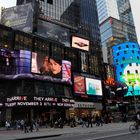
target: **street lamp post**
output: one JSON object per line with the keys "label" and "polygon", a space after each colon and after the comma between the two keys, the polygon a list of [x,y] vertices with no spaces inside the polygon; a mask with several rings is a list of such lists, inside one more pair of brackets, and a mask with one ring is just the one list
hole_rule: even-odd
{"label": "street lamp post", "polygon": [[135,112],[136,114],[137,110],[137,106],[135,94],[134,89],[134,84],[132,84],[132,89],[134,100]]}

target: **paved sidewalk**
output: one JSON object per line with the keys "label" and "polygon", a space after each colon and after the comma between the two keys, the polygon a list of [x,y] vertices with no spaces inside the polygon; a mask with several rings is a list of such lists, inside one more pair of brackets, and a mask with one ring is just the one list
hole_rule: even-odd
{"label": "paved sidewalk", "polygon": [[73,128],[66,126],[65,127],[61,129],[62,128],[40,128],[39,132],[35,132],[24,133],[23,131],[17,130],[0,131],[0,139],[3,140],[18,140],[35,138],[52,137],[61,135],[72,134],[94,133],[96,136],[101,135],[101,132],[104,135],[108,135],[111,133],[109,132],[116,134],[125,133],[129,133],[128,129],[130,124],[132,124],[132,122],[129,122],[125,123],[115,123],[105,124],[102,126],[93,126],[92,128],[88,128],[79,126]]}

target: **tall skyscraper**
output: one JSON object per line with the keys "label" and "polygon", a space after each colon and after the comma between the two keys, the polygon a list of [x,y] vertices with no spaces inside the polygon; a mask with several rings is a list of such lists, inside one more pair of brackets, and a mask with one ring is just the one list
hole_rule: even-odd
{"label": "tall skyscraper", "polygon": [[96,0],[97,4],[98,13],[100,25],[101,40],[102,46],[103,58],[104,62],[108,63],[113,64],[112,53],[112,46],[117,44],[129,41],[136,42],[137,42],[137,38],[135,28],[132,14],[131,7],[129,0]]}
{"label": "tall skyscraper", "polygon": [[113,17],[117,19],[120,19],[117,5],[117,1],[115,0],[95,0],[97,1],[98,15],[99,19],[99,23],[101,23],[107,19],[109,17]]}

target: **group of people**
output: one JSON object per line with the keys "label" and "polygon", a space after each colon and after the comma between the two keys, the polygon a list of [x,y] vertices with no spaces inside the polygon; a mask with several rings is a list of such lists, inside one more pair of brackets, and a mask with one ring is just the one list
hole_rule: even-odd
{"label": "group of people", "polygon": [[86,126],[87,127],[93,127],[93,123],[94,124],[97,126],[103,126],[103,121],[102,117],[98,115],[94,116],[93,116],[89,114],[90,115],[84,116],[83,116],[77,119],[73,117],[70,119],[70,126],[72,127],[76,127],[77,124],[82,126],[82,127]]}
{"label": "group of people", "polygon": [[31,121],[27,121],[25,118],[25,120],[21,119],[23,120],[16,120],[12,123],[11,123],[8,121],[5,122],[5,124],[6,130],[10,130],[10,128],[19,129],[25,132],[25,133],[32,132],[34,131],[32,130],[39,131],[39,120],[36,120],[36,121],[32,119]]}

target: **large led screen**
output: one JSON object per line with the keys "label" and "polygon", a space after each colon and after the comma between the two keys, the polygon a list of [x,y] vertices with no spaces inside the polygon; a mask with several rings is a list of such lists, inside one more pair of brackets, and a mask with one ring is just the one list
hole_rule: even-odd
{"label": "large led screen", "polygon": [[68,47],[70,47],[70,36],[69,29],[67,29],[61,26],[48,22],[42,20],[38,20],[38,22],[37,33],[41,36],[55,40],[63,44]]}
{"label": "large led screen", "polygon": [[2,10],[1,23],[5,25],[13,28],[16,29],[26,32],[32,32],[33,20],[33,8],[31,4],[32,3],[28,3],[28,4],[21,5],[9,8],[4,9]]}
{"label": "large led screen", "polygon": [[140,52],[139,45],[137,43],[127,42],[128,43],[124,43],[114,46],[113,47],[113,52],[114,64],[116,67],[116,72],[117,80],[120,81],[125,82],[128,87],[128,91],[125,95],[125,97],[128,96],[136,96],[140,95]]}
{"label": "large led screen", "polygon": [[87,95],[93,95],[102,96],[102,89],[101,80],[93,79],[89,78],[86,78],[86,89]]}
{"label": "large led screen", "polygon": [[61,67],[62,63],[61,61],[50,57],[45,55],[39,54],[41,53],[32,52],[32,57],[31,68],[31,72],[34,73],[45,75],[50,76],[54,78],[62,78],[62,69]]}
{"label": "large led screen", "polygon": [[84,39],[79,37],[73,36],[72,37],[72,47],[77,48],[82,50],[89,51],[89,40]]}
{"label": "large led screen", "polygon": [[16,74],[28,73],[29,74],[31,70],[30,68],[31,62],[31,52],[26,50],[18,50],[20,51],[15,51],[16,61],[16,68],[17,66],[16,70]]}
{"label": "large led screen", "polygon": [[71,62],[66,60],[62,60],[62,79],[63,81],[67,81],[71,82]]}
{"label": "large led screen", "polygon": [[4,74],[11,75],[16,73],[16,60],[14,52],[6,49],[0,49],[0,74]]}
{"label": "large led screen", "polygon": [[31,56],[31,52],[29,51],[23,50],[13,51],[5,49],[0,49],[0,74],[13,75],[17,74],[30,73],[30,66]]}
{"label": "large led screen", "polygon": [[85,78],[82,76],[76,76],[75,74],[74,79],[74,92],[80,94],[85,94]]}

